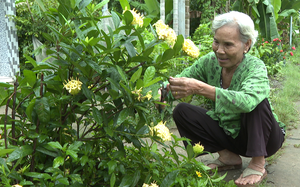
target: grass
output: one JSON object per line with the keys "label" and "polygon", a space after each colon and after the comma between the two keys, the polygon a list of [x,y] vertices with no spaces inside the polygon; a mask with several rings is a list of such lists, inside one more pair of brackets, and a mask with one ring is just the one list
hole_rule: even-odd
{"label": "grass", "polygon": [[[286,136],[290,136],[289,130],[297,128],[300,117],[299,113],[296,107],[296,102],[300,100],[300,86],[299,82],[300,78],[300,65],[298,61],[300,58],[300,50],[297,50],[292,58],[290,58],[282,70],[276,77],[272,77],[270,80],[273,91],[271,95],[271,100],[274,110],[278,117],[280,121],[286,124],[287,129]],[[270,164],[274,163],[284,152],[284,148],[286,147],[286,143],[284,143],[281,149],[277,153],[266,159],[266,161]]]}
{"label": "grass", "polygon": [[288,62],[282,70],[279,76],[276,77],[279,82],[281,86],[277,87],[271,97],[271,101],[274,109],[274,111],[277,115],[280,121],[286,124],[287,129],[297,128],[297,123],[299,120],[299,113],[297,110],[295,103],[300,100],[300,86],[299,82],[300,78],[300,64],[296,63],[299,58],[300,60],[300,49],[298,52],[294,52],[298,55],[293,56]]}

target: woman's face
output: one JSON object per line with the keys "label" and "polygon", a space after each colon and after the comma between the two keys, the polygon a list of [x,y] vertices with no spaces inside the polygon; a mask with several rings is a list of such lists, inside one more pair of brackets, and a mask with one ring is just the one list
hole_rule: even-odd
{"label": "woman's face", "polygon": [[212,46],[213,50],[215,53],[218,60],[220,66],[224,68],[230,69],[234,69],[242,62],[244,55],[248,50],[250,46],[252,40],[248,40],[247,43],[243,43],[240,39],[240,34],[238,28],[234,26],[230,25],[226,25],[216,30],[213,43]]}

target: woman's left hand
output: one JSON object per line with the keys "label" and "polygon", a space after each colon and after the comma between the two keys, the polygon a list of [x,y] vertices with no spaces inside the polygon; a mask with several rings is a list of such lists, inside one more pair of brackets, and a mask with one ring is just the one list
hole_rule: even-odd
{"label": "woman's left hand", "polygon": [[191,78],[182,77],[178,78],[176,78],[170,77],[169,80],[170,85],[169,86],[171,92],[174,98],[177,99],[183,98],[196,93],[195,91],[199,89],[199,83],[201,83],[201,81]]}

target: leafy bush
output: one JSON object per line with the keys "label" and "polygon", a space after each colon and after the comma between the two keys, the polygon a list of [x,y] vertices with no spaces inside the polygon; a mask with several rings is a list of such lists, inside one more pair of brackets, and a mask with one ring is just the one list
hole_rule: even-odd
{"label": "leafy bush", "polygon": [[[54,60],[50,62],[38,62],[26,55],[27,63],[32,64],[32,69],[24,69],[23,74],[17,77],[17,82],[13,85],[1,83],[0,103],[13,111],[12,115],[1,115],[1,123],[3,127],[0,160],[2,167],[0,171],[1,186],[10,186],[17,183],[21,185],[56,187],[67,186],[138,186],[155,182],[162,187],[167,186],[217,186],[225,176],[219,177],[216,172],[213,176],[208,175],[207,167],[195,160],[196,155],[191,144],[184,148],[177,142],[188,139],[180,139],[173,135],[173,140],[169,143],[164,142],[160,133],[169,133],[167,128],[162,132],[155,132],[153,127],[162,120],[154,105],[158,99],[157,91],[164,76],[161,72],[169,67],[169,60],[184,55],[182,48],[184,41],[183,36],[178,36],[176,42],[153,55],[154,47],[163,42],[156,37],[146,42],[143,35],[151,20],[144,18],[142,27],[131,24],[139,18],[131,11],[125,11],[123,14],[112,12],[112,18],[115,29],[108,28],[107,34],[103,29],[108,26],[101,24],[106,18],[99,16],[98,11],[107,1],[98,4],[86,3],[90,1],[73,1],[59,0],[59,5],[48,9],[43,16],[52,23],[48,28],[51,32],[42,32],[43,37],[47,40],[48,55]],[[175,148],[185,150],[187,156],[176,153]],[[122,1],[123,9],[130,6],[126,1]],[[154,36],[156,31],[152,29]]]}
{"label": "leafy bush", "polygon": [[[286,61],[287,57],[292,56],[294,55],[292,51],[290,51],[286,45],[282,43],[281,39],[276,38],[272,40],[274,41],[268,42],[270,41],[264,41],[264,39],[258,40],[257,42],[250,51],[250,54],[255,56],[261,59],[265,64],[268,70],[268,74],[271,76],[276,74],[281,71],[282,68]],[[292,49],[295,50],[294,46]]]}

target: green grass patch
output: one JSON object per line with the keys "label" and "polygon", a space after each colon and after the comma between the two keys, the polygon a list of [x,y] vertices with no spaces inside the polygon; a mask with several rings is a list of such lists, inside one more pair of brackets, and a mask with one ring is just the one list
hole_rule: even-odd
{"label": "green grass patch", "polygon": [[[296,108],[295,103],[297,101],[299,101],[300,95],[300,86],[299,82],[300,78],[300,66],[290,61],[285,66],[282,70],[280,76],[278,77],[277,78],[280,83],[280,87],[278,85],[271,97],[271,101],[274,108],[274,112],[278,115],[279,120],[286,124],[287,125],[287,129],[291,128],[295,128],[296,123],[299,119],[299,113]],[[298,59],[300,58],[296,57],[294,57]]]}

